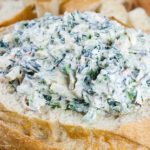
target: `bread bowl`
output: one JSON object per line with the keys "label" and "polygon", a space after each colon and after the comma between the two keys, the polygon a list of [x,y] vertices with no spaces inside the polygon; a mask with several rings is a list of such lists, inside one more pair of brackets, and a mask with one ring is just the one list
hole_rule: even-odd
{"label": "bread bowl", "polygon": [[[149,74],[145,74],[143,68],[140,64],[144,65],[148,71],[148,51],[150,47],[149,42],[150,38],[148,34],[143,33],[138,30],[126,28],[114,21],[112,21],[93,12],[76,12],[72,13],[67,13],[63,16],[55,16],[48,14],[41,18],[27,22],[22,22],[7,28],[2,29],[0,36],[1,49],[0,53],[1,57],[0,62],[1,76],[0,93],[0,112],[1,128],[0,149],[17,149],[17,144],[10,141],[11,137],[15,142],[17,137],[10,135],[18,135],[17,143],[23,143],[21,149],[30,149],[25,145],[28,145],[28,141],[37,143],[42,146],[48,149],[54,148],[67,150],[78,149],[84,150],[85,149],[91,150],[95,149],[99,150],[116,149],[139,149],[144,150],[150,148],[150,133],[149,126],[150,122],[149,117],[150,113],[149,109],[148,92],[148,80]],[[112,89],[116,102],[106,98],[102,91],[108,96],[106,85]],[[99,63],[104,65],[98,72],[94,62],[97,56],[101,57]],[[123,87],[118,82],[122,81],[122,76],[126,79],[126,83]],[[128,87],[127,94],[119,90]],[[78,70],[76,73],[76,82],[74,79],[74,70]],[[5,135],[4,141],[2,136],[6,133],[7,129],[10,134]],[[130,82],[137,82],[138,85],[130,85]],[[97,99],[102,95],[101,104]],[[89,66],[85,66],[87,59],[89,62]],[[115,74],[116,78],[108,79]],[[124,58],[127,66],[124,67]],[[144,97],[142,100],[137,97]],[[106,66],[104,62],[109,62]],[[72,66],[77,68],[72,70]],[[132,74],[132,78],[127,77]],[[22,141],[26,139],[26,144]],[[94,82],[99,80],[102,82]],[[121,64],[123,66],[118,68]],[[108,76],[106,77],[106,71]]]}

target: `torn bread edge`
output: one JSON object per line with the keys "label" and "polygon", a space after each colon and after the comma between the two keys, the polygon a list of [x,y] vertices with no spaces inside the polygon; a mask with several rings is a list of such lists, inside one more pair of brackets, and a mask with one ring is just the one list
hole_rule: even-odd
{"label": "torn bread edge", "polygon": [[60,5],[66,1],[64,0],[30,0],[32,1],[27,0],[23,0],[24,5],[26,6],[31,5],[35,5],[36,9],[37,18],[38,17],[39,17],[43,16],[46,12],[50,12],[55,15],[59,15],[59,13]]}
{"label": "torn bread edge", "polygon": [[13,17],[9,19],[2,22],[0,22],[0,27],[5,27],[20,21],[26,20],[30,20],[36,18],[37,16],[36,12],[35,11],[35,5],[33,4],[31,5],[29,5],[27,6],[19,12]]}

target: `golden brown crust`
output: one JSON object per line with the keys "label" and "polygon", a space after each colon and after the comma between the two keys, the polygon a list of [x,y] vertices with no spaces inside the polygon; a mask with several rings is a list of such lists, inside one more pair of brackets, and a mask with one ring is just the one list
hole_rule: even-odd
{"label": "golden brown crust", "polygon": [[71,1],[67,1],[67,2],[62,4],[60,8],[61,13],[64,13],[66,11],[71,12],[76,10],[83,11],[89,11],[96,10],[100,5],[100,0],[81,0],[83,1],[79,0],[69,0]]}
{"label": "golden brown crust", "polygon": [[148,14],[149,16],[150,14],[150,0],[137,0],[140,6],[144,8]]}
{"label": "golden brown crust", "polygon": [[124,5],[127,11],[129,11],[137,7],[138,5],[138,4],[137,0],[117,0],[119,1]]}
{"label": "golden brown crust", "polygon": [[118,130],[117,133],[120,134],[120,135],[137,142],[150,148],[150,118],[146,119],[136,122],[129,123],[121,126]]}
{"label": "golden brown crust", "polygon": [[26,20],[30,20],[37,17],[36,13],[35,12],[35,6],[33,5],[29,5],[27,6],[20,12],[17,13],[19,14],[15,14],[17,15],[12,18],[7,20],[6,20],[2,22],[0,22],[0,27],[4,27],[15,23],[19,21]]}
{"label": "golden brown crust", "polygon": [[9,126],[2,122],[0,122],[0,149],[5,150],[57,150],[57,148],[50,147],[49,145],[45,144],[44,143],[40,141],[24,135],[19,133],[17,130],[14,130],[9,127]]}
{"label": "golden brown crust", "polygon": [[126,149],[124,150],[132,149],[136,150],[137,149],[149,149],[145,147],[138,144],[137,143],[127,139],[129,138],[124,138],[122,135],[120,136],[114,132],[101,130],[99,129],[89,129],[78,126],[65,125],[61,125],[64,127],[68,134],[68,136],[72,138],[73,139],[80,139],[85,140],[85,146],[94,146],[91,148],[95,149],[95,147],[99,148],[104,147],[101,149],[105,149],[106,145],[108,149],[116,150],[115,149],[119,150]]}
{"label": "golden brown crust", "polygon": [[[72,147],[72,149],[77,149],[80,145],[80,149],[83,150],[87,149],[91,150],[92,149],[97,150],[101,148],[101,149],[105,150],[109,149],[116,150],[114,149],[121,150],[123,148],[127,150],[130,150],[135,149],[133,150],[139,149],[139,148],[144,150],[149,149],[139,144],[144,144],[137,141],[135,141],[139,139],[135,139],[129,140],[127,135],[125,139],[121,133],[122,132],[118,132],[118,134],[109,131],[105,131],[97,129],[91,129],[79,126],[69,125],[56,122],[49,122],[39,119],[33,118],[29,118],[20,114],[8,110],[2,105],[0,105],[0,118],[1,122],[5,123],[10,129],[15,130],[16,130],[21,134],[26,137],[32,138],[32,139],[41,141],[48,145],[58,146],[56,147],[59,148],[63,148],[65,150],[69,149],[70,150],[69,147]],[[8,139],[8,143],[9,141],[11,139]],[[0,143],[1,145],[1,140]]]}
{"label": "golden brown crust", "polygon": [[126,24],[119,20],[114,17],[109,17],[109,19],[116,21],[120,24],[124,26],[125,27],[129,28],[133,28],[133,26],[129,24]]}

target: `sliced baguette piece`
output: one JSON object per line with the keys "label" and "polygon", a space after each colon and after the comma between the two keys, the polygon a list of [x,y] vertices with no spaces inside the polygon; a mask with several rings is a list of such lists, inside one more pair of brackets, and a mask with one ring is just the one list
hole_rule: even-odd
{"label": "sliced baguette piece", "polygon": [[125,24],[128,24],[128,13],[123,4],[116,2],[118,1],[112,0],[106,0],[108,1],[103,0],[101,3],[101,8],[100,6],[99,12],[104,16],[117,18],[115,19],[119,20]]}
{"label": "sliced baguette piece", "polygon": [[55,15],[58,15],[59,13],[59,4],[58,0],[36,0],[35,5],[36,3],[36,8],[37,16],[39,17],[43,16],[46,12],[50,12]]}
{"label": "sliced baguette piece", "polygon": [[35,6],[33,5],[29,5],[25,7],[22,2],[23,1],[13,0],[6,0],[4,1],[0,1],[0,8],[1,6],[0,12],[1,16],[0,17],[0,27],[2,27],[10,25],[16,22],[24,20],[28,20],[32,19],[36,17],[35,8]]}
{"label": "sliced baguette piece", "polygon": [[61,0],[30,0],[32,1],[27,0],[23,0],[23,1],[26,6],[31,5],[35,5],[36,9],[37,17],[41,17],[42,16],[47,12],[49,12],[55,15],[59,15],[59,8],[60,4],[64,1],[63,0],[59,1]]}
{"label": "sliced baguette piece", "polygon": [[79,0],[70,0],[68,1],[63,3],[60,8],[60,12],[62,13],[66,12],[64,11],[71,12],[76,10],[83,11],[94,11],[100,6],[100,2],[102,1],[98,0],[81,0],[83,1]]}
{"label": "sliced baguette piece", "polygon": [[150,18],[147,14],[145,10],[142,8],[137,8],[135,9],[131,11],[130,11],[128,15],[129,15],[129,20],[132,25],[136,28],[138,28],[146,32],[150,33]]}

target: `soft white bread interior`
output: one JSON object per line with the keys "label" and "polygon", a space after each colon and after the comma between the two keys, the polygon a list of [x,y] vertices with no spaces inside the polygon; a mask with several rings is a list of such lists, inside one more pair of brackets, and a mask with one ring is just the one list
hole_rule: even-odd
{"label": "soft white bread interior", "polygon": [[35,11],[35,6],[33,5],[29,5],[26,7],[24,6],[22,1],[16,0],[4,0],[6,1],[1,0],[0,3],[0,27],[6,26],[14,23],[18,21],[27,20],[32,19],[36,17],[36,15],[34,11]]}
{"label": "soft white bread interior", "polygon": [[109,17],[114,17],[122,22],[126,24],[128,24],[128,13],[125,7],[122,3],[118,3],[117,1],[113,0],[107,0],[109,1],[102,0],[101,3],[101,5],[100,10],[99,10],[102,15]]}
{"label": "soft white bread interior", "polygon": [[150,32],[150,18],[144,9],[139,7],[140,8],[133,9],[135,10],[130,11],[128,15],[129,15],[129,19],[131,24],[136,28],[142,29],[142,30],[146,32]]}
{"label": "soft white bread interior", "polygon": [[52,14],[57,15],[59,14],[59,4],[58,0],[47,0],[43,1],[41,0],[36,0],[36,4],[35,2],[36,6],[37,16],[39,17],[43,16],[46,12],[51,12]]}

